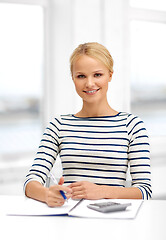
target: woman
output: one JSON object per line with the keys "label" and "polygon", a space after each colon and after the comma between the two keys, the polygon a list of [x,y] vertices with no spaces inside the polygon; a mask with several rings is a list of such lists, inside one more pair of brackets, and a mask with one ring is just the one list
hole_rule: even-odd
{"label": "woman", "polygon": [[[107,99],[107,93],[109,82],[111,81],[113,72],[113,60],[108,50],[100,44],[96,43],[86,43],[78,46],[73,53],[70,59],[71,74],[77,93],[82,99],[83,103],[82,108],[78,113],[59,116],[52,121],[46,129],[40,144],[38,152],[33,164],[25,181],[25,192],[26,196],[45,202],[50,206],[60,206],[64,204],[64,199],[60,193],[60,190],[65,191],[67,198],[79,199],[83,198],[88,199],[114,198],[147,199],[151,197],[151,191],[149,145],[147,133],[143,123],[137,116],[123,112],[118,112],[109,105]],[[59,180],[59,185],[55,185],[48,188],[44,187],[46,180],[58,154],[59,154],[62,162],[63,172],[63,177]],[[132,180],[132,186],[127,188],[125,184],[128,165],[130,168],[130,172]]]}

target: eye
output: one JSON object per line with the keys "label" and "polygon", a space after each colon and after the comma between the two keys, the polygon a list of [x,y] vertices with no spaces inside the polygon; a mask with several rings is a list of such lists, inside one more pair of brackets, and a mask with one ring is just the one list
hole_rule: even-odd
{"label": "eye", "polygon": [[101,77],[103,75],[100,73],[96,73],[95,72],[94,77]]}
{"label": "eye", "polygon": [[81,74],[80,74],[76,77],[79,78],[85,78],[85,75]]}

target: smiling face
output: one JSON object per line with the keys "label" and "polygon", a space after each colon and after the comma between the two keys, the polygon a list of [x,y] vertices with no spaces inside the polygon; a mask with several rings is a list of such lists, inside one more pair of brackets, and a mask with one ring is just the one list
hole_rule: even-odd
{"label": "smiling face", "polygon": [[75,86],[76,90],[78,94],[83,100],[83,102],[90,103],[96,103],[107,100],[107,96],[108,84],[111,80],[112,76],[112,74],[104,64],[98,60],[94,58],[90,57],[86,55],[82,55],[73,65],[72,76]]}

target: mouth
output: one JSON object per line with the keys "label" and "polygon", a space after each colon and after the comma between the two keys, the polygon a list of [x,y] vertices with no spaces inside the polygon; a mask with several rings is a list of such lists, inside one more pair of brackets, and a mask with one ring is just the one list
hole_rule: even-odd
{"label": "mouth", "polygon": [[94,94],[98,91],[100,90],[98,89],[93,89],[95,90],[83,91],[84,92],[89,95],[93,95]]}

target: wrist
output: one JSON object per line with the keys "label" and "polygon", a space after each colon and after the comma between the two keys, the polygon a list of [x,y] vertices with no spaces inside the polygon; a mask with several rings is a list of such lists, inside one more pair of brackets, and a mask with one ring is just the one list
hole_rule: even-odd
{"label": "wrist", "polygon": [[44,199],[43,199],[46,204],[48,203],[48,197],[49,193],[48,195],[49,191],[49,188],[46,188],[45,186],[44,190],[44,194],[43,195]]}
{"label": "wrist", "polygon": [[118,198],[119,193],[118,195],[119,189],[118,187],[114,187],[110,186],[102,185],[102,197],[105,199],[118,199],[119,197]]}

